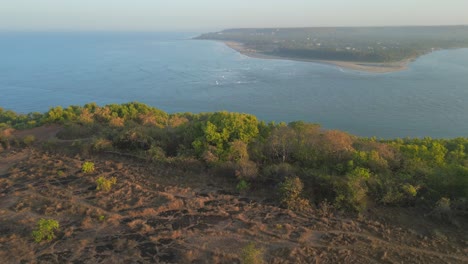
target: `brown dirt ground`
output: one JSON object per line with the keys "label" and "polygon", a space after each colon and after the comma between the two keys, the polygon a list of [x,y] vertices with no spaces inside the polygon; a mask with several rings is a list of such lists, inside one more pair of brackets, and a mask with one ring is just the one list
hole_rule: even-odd
{"label": "brown dirt ground", "polygon": [[[232,186],[223,179],[175,168],[169,170],[156,165],[112,156],[92,157],[97,171],[85,175],[80,168],[85,159],[78,156],[73,157],[47,153],[31,148],[18,150],[6,150],[0,154],[0,258],[3,263],[240,263],[242,249],[252,241],[262,250],[264,263],[468,263],[468,249],[467,230],[451,225],[440,225],[410,209],[377,209],[365,217],[347,217],[317,210],[299,214],[276,206],[269,201],[236,194]],[[39,218],[56,219],[60,224],[60,229],[54,241],[35,243],[30,235]],[[99,176],[116,177],[118,183],[108,192],[97,191],[95,181]],[[45,139],[56,135],[39,130],[34,133],[46,133]]]}
{"label": "brown dirt ground", "polygon": [[58,125],[47,125],[49,126],[45,126],[37,127],[32,129],[15,131],[11,134],[14,136],[21,139],[27,136],[32,135],[34,136],[36,140],[40,141],[44,141],[51,138],[55,137],[57,133],[61,130],[62,130],[62,127]]}

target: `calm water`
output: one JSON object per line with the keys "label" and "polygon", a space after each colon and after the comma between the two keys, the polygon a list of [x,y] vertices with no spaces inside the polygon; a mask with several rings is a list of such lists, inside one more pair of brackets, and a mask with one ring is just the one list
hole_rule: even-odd
{"label": "calm water", "polygon": [[325,127],[343,130],[362,136],[393,137],[447,137],[468,136],[468,49],[441,51],[419,58],[406,71],[387,74],[374,74],[345,70],[332,66],[301,62],[255,59],[244,56],[217,42],[189,40],[194,34],[142,33],[138,34],[84,33],[0,33],[0,106],[20,112],[45,111],[52,106],[78,104],[93,102],[100,104],[140,101],[170,112],[199,112],[225,110],[251,113],[264,120],[286,121],[303,120],[319,123]]}

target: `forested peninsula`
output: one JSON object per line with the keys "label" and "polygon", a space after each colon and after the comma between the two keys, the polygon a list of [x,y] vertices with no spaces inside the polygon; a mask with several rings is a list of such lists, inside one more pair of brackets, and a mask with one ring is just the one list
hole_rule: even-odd
{"label": "forested peninsula", "polygon": [[341,131],[323,129],[317,124],[299,121],[288,123],[264,123],[251,114],[226,112],[170,114],[141,102],[100,106],[92,102],[83,106],[55,107],[44,113],[19,114],[0,108],[0,181],[1,191],[0,232],[0,258],[5,260],[44,261],[87,260],[95,262],[101,259],[136,260],[140,262],[193,263],[202,260],[218,263],[287,263],[310,262],[335,263],[340,262],[373,263],[377,260],[412,262],[416,259],[425,263],[466,263],[466,231],[463,227],[468,215],[468,137],[448,139],[414,138],[386,140],[357,137]]}
{"label": "forested peninsula", "polygon": [[199,35],[196,39],[213,40],[223,41],[232,48],[248,56],[269,59],[286,59],[326,63],[356,70],[375,72],[391,72],[405,69],[408,63],[420,56],[440,49],[468,48],[468,26],[408,26],[406,27],[321,27],[299,28],[271,28],[231,29]]}

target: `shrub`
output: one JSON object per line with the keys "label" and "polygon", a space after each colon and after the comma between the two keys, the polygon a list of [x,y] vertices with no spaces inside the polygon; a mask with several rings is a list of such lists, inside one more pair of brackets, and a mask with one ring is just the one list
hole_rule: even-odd
{"label": "shrub", "polygon": [[320,202],[318,206],[318,211],[319,215],[327,217],[333,214],[333,209],[334,211],[333,205],[326,200],[324,200]]}
{"label": "shrub", "polygon": [[279,189],[281,197],[281,203],[289,209],[296,211],[302,211],[307,210],[310,206],[309,201],[305,199],[301,198],[302,191],[304,186],[301,180],[297,177],[287,177],[284,182],[280,184]]}
{"label": "shrub", "polygon": [[256,247],[255,243],[251,242],[243,248],[242,251],[241,259],[243,264],[259,264],[264,263],[262,257],[263,253],[262,249]]}
{"label": "shrub", "polygon": [[388,187],[388,189],[380,200],[380,202],[381,202],[386,205],[393,205],[398,204],[404,199],[404,195],[398,190],[397,189],[392,187]]}
{"label": "shrub", "polygon": [[418,189],[419,188],[412,186],[414,185],[409,184],[405,184],[401,187],[404,192],[407,196],[414,197],[417,195]]}
{"label": "shrub", "polygon": [[335,204],[338,208],[345,209],[353,211],[361,212],[365,209],[367,205],[368,193],[368,188],[366,183],[371,176],[370,170],[363,168],[357,167],[347,174],[345,178],[337,180],[334,187],[336,193]]}
{"label": "shrub", "polygon": [[10,144],[9,140],[5,137],[2,137],[2,135],[0,135],[0,149],[9,149],[10,145]]}
{"label": "shrub", "polygon": [[105,151],[112,150],[113,144],[112,146],[112,141],[106,139],[100,138],[93,140],[92,147],[93,151],[99,152],[101,151]]}
{"label": "shrub", "polygon": [[233,142],[229,143],[229,149],[227,154],[228,156],[228,160],[233,161],[245,161],[249,159],[248,148],[248,144],[240,140],[236,140]]}
{"label": "shrub", "polygon": [[27,136],[23,138],[23,142],[25,146],[31,146],[36,140],[36,139],[34,135],[27,135]]}
{"label": "shrub", "polygon": [[59,224],[57,220],[40,219],[37,224],[37,229],[32,232],[32,235],[34,239],[37,243],[42,242],[40,241],[45,240],[49,241],[55,238],[55,236],[54,231],[59,229]]}
{"label": "shrub", "polygon": [[292,177],[294,176],[296,172],[296,168],[295,168],[291,165],[287,163],[280,163],[282,164],[278,164],[268,165],[263,167],[263,177],[261,177],[265,180],[272,180],[277,183],[284,181],[287,177]]}
{"label": "shrub", "polygon": [[144,128],[136,126],[122,131],[118,134],[113,137],[113,146],[123,150],[134,150],[138,151],[141,150],[148,151],[154,143],[154,140],[148,133]]}
{"label": "shrub", "polygon": [[215,147],[209,146],[208,149],[203,152],[201,156],[202,160],[203,160],[208,164],[214,164],[219,161],[219,157],[215,154],[216,152],[216,151]]}
{"label": "shrub", "polygon": [[236,189],[240,192],[245,191],[249,189],[250,188],[250,184],[246,181],[244,180],[242,180],[237,184]]}
{"label": "shrub", "polygon": [[113,185],[116,184],[117,180],[115,177],[109,178],[111,179],[106,179],[105,177],[101,176],[96,180],[97,188],[98,192],[99,190],[106,191],[104,192],[110,191]]}
{"label": "shrub", "polygon": [[381,202],[388,205],[408,205],[415,201],[418,191],[419,188],[407,183],[404,184],[400,186],[392,186],[392,185],[385,187],[387,189],[380,201]]}
{"label": "shrub", "polygon": [[82,166],[82,172],[87,174],[90,173],[94,172],[95,171],[95,167],[93,162],[84,162]]}
{"label": "shrub", "polygon": [[442,197],[441,199],[437,201],[433,210],[432,214],[436,216],[437,218],[442,219],[450,217],[452,212],[451,211],[451,200],[448,198]]}
{"label": "shrub", "polygon": [[247,160],[241,160],[243,161],[238,161],[236,164],[235,174],[238,179],[253,179],[257,177],[258,173],[258,168],[255,162],[254,162]]}
{"label": "shrub", "polygon": [[162,161],[166,159],[166,154],[164,150],[160,147],[156,146],[150,146],[152,147],[148,150],[147,151],[148,159],[154,161]]}

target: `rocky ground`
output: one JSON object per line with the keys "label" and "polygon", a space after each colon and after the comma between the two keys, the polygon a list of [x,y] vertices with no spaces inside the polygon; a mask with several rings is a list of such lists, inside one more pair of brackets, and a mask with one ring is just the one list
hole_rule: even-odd
{"label": "rocky ground", "polygon": [[[93,157],[96,169],[93,173],[83,173],[80,168],[85,160],[81,157],[47,153],[34,147],[5,150],[0,153],[0,258],[3,263],[241,263],[247,245],[253,243],[264,263],[468,263],[468,236],[463,224],[443,224],[410,209],[375,209],[360,217],[344,216],[326,208],[314,209],[306,213],[297,213],[278,207],[271,199],[236,193],[233,184],[223,178],[186,170],[182,166],[168,167],[111,155]],[[31,234],[40,218],[55,219],[60,223],[60,228],[52,242],[35,243]],[[96,180],[99,176],[116,177],[117,182],[108,193],[96,189]]]}

